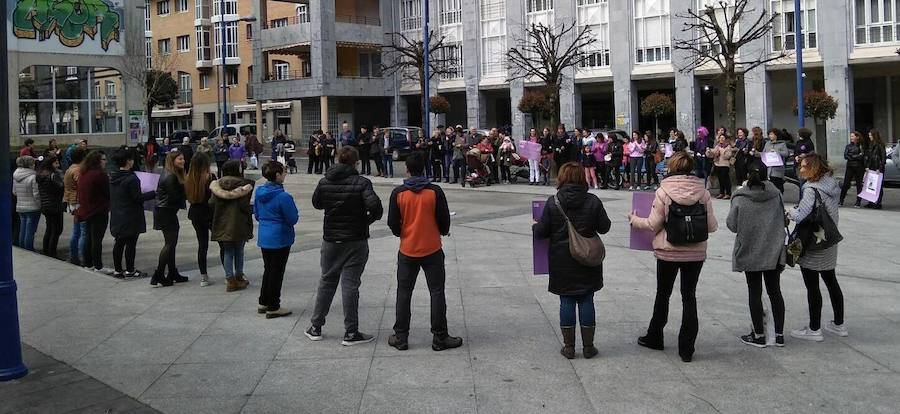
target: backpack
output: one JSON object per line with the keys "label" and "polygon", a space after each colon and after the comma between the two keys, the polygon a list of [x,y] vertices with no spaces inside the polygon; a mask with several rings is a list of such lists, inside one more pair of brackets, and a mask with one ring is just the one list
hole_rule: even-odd
{"label": "backpack", "polygon": [[705,206],[702,202],[698,202],[692,205],[682,205],[672,201],[664,227],[667,233],[666,238],[668,242],[674,245],[682,245],[702,242],[708,239],[708,230],[707,211]]}
{"label": "backpack", "polygon": [[569,239],[569,248],[571,256],[579,263],[588,267],[596,267],[601,265],[605,259],[606,251],[605,246],[598,234],[594,234],[590,237],[585,237],[579,234],[567,216],[560,203],[557,197],[554,196],[555,203],[560,212],[563,216],[567,224]]}

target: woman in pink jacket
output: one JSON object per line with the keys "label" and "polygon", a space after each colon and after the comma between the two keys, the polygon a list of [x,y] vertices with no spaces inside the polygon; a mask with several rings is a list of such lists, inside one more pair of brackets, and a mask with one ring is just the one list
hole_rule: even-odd
{"label": "woman in pink jacket", "polygon": [[[653,314],[646,335],[638,338],[638,344],[651,349],[664,350],[663,330],[667,322],[669,302],[677,274],[681,272],[681,293],[683,304],[682,326],[679,335],[679,355],[684,362],[691,362],[694,351],[694,345],[698,330],[697,304],[695,294],[699,276],[707,254],[707,241],[708,233],[716,231],[717,227],[710,195],[703,180],[693,175],[694,165],[693,159],[684,152],[678,152],[669,159],[670,175],[663,180],[654,201],[648,218],[637,217],[633,211],[628,217],[633,228],[655,231],[653,246],[657,262],[657,291]],[[701,206],[700,211],[705,211],[707,234],[696,234],[691,231],[698,228],[698,224],[690,225],[688,218],[700,218],[696,211]],[[689,210],[696,210],[689,214],[677,214]],[[670,215],[670,208],[679,208]],[[699,240],[685,243],[685,239]]]}
{"label": "woman in pink jacket", "polygon": [[628,145],[626,153],[629,157],[630,173],[630,180],[631,190],[640,190],[642,186],[642,182],[644,163],[644,154],[647,144],[644,140],[643,136],[637,131],[633,131],[631,141]]}

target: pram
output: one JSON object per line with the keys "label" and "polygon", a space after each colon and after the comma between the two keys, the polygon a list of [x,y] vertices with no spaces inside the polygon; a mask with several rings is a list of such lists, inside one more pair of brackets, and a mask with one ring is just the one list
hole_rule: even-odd
{"label": "pram", "polygon": [[277,160],[287,166],[288,172],[290,174],[297,173],[298,168],[297,167],[296,162],[293,157],[296,151],[293,141],[287,141],[286,143],[277,145],[276,150],[278,155]]}
{"label": "pram", "polygon": [[481,159],[482,155],[480,151],[476,149],[471,149],[466,155],[466,166],[467,172],[465,178],[462,184],[463,188],[467,182],[474,188],[480,185],[489,185],[490,171],[483,161]]}

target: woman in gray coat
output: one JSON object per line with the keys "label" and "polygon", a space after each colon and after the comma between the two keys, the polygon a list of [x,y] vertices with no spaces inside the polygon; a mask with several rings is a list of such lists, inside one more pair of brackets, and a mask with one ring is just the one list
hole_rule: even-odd
{"label": "woman in gray coat", "polygon": [[775,346],[784,346],[783,332],[785,309],[784,302],[780,287],[780,276],[784,268],[785,258],[783,243],[772,242],[779,240],[780,236],[785,234],[785,219],[781,194],[774,184],[767,180],[767,168],[759,158],[752,158],[746,166],[747,177],[738,177],[739,181],[747,180],[745,186],[738,189],[733,196],[727,222],[728,227],[736,236],[733,252],[733,272],[745,272],[749,293],[749,305],[753,327],[753,331],[747,335],[741,336],[740,340],[747,345],[764,348],[768,345],[763,323],[764,315],[762,300],[762,290],[764,281],[772,307],[775,329]]}
{"label": "woman in gray coat", "polygon": [[[782,133],[776,129],[771,129],[768,133],[769,140],[764,144],[763,152],[775,152],[784,160],[790,156],[790,151],[784,142],[780,140]],[[784,186],[785,166],[779,166],[777,167],[769,167],[767,173],[769,179],[783,194],[784,190]]]}
{"label": "woman in gray coat", "polygon": [[[844,307],[842,291],[836,278],[835,270],[839,245],[835,244],[825,249],[805,252],[798,261],[808,293],[810,324],[805,328],[792,331],[791,336],[795,338],[820,342],[824,339],[821,327],[821,317],[822,299],[819,287],[819,276],[823,280],[828,290],[834,313],[834,319],[824,326],[825,330],[843,337],[848,336],[848,331],[844,324]],[[801,158],[799,177],[806,180],[799,205],[787,212],[791,220],[799,223],[812,213],[816,203],[816,191],[818,191],[826,211],[837,226],[839,219],[839,205],[840,187],[832,175],[832,169],[820,155],[813,153]]]}

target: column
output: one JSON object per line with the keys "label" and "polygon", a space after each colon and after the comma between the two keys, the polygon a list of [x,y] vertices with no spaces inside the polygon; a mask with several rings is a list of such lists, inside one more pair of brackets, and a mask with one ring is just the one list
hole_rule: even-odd
{"label": "column", "polygon": [[511,117],[512,129],[511,133],[514,138],[519,139],[526,137],[532,125],[531,116],[518,110],[518,105],[524,94],[524,84],[522,80],[515,80],[510,83]]}
{"label": "column", "polygon": [[[746,116],[745,126],[749,129],[753,127],[758,126],[764,130],[768,130],[772,116],[771,94],[769,88],[769,77],[764,64],[744,73],[745,108]],[[769,35],[748,44],[741,49],[741,53],[750,56],[763,56],[768,52],[769,44]],[[759,13],[746,13],[740,23],[741,28],[746,32],[754,23]],[[748,9],[759,10],[767,10],[767,0],[751,0]]]}
{"label": "column", "polygon": [[[518,111],[518,105],[524,93],[524,82],[520,79],[509,82],[511,106],[512,136],[517,138],[521,138],[525,137],[532,122],[529,115]],[[506,35],[507,48],[511,48],[516,46],[516,41],[524,36],[524,2],[520,1],[506,1],[506,19],[507,37]],[[512,74],[511,68],[506,69]]]}
{"label": "column", "polygon": [[479,54],[481,35],[481,17],[480,8],[477,0],[462,0],[462,14],[464,77],[465,81],[467,113],[467,126],[474,126],[486,129],[484,111],[484,101],[479,90],[481,64]]}
{"label": "column", "polygon": [[852,12],[845,0],[819,0],[817,10],[819,14],[819,21],[828,22],[828,30],[819,30],[818,35],[818,49],[823,58],[825,86],[826,91],[838,101],[838,107],[835,118],[826,122],[827,136],[827,149],[817,148],[817,152],[827,154],[828,159],[839,163],[843,163],[843,150],[850,130],[853,118],[853,104],[854,100],[852,68],[848,64],[850,50],[852,46],[849,42],[853,35],[847,16]]}
{"label": "column", "polygon": [[[576,100],[575,75],[576,71],[574,67],[564,68],[562,83],[560,93],[560,122],[566,125],[567,129],[572,131],[576,126],[576,120],[579,116],[575,114],[581,110],[575,104]],[[575,11],[575,1],[567,2],[559,1],[555,3],[554,18],[557,27],[564,25],[569,25],[576,20]],[[567,48],[575,39],[575,33],[573,30],[567,37],[562,40],[560,45],[562,49]]]}
{"label": "column", "polygon": [[[268,131],[264,130],[263,125],[263,116],[262,101],[257,100],[255,104],[255,124],[258,137],[264,137],[268,134],[274,134],[274,129],[271,129]],[[272,128],[273,124],[266,125]]]}
{"label": "column", "polygon": [[[315,1],[309,3],[311,38],[310,53],[312,77],[323,94],[328,92],[328,87],[331,81],[336,78],[336,45],[334,33],[335,10],[333,1]],[[323,129],[328,127],[324,125]]]}
{"label": "column", "polygon": [[295,137],[295,141],[297,139],[302,138],[303,125],[302,122],[302,100],[298,99],[292,101],[291,112],[291,130],[288,132],[290,137]]}
{"label": "column", "polygon": [[391,123],[392,126],[408,126],[408,107],[406,98],[402,95],[397,95],[392,98]]}
{"label": "column", "polygon": [[324,132],[328,132],[329,118],[329,109],[328,105],[329,103],[328,96],[320,96],[320,120],[321,128]]}
{"label": "column", "polygon": [[616,30],[610,30],[610,46],[611,60],[610,64],[613,74],[614,100],[616,119],[616,129],[631,131],[637,124],[637,91],[631,79],[631,73],[634,63],[634,48],[632,31],[633,23],[633,2],[629,0],[610,1],[610,22],[626,22]]}
{"label": "column", "polygon": [[700,95],[698,89],[698,84],[693,70],[681,73],[678,68],[687,66],[691,60],[691,52],[675,49],[673,44],[679,39],[690,39],[691,35],[680,30],[688,21],[684,18],[678,18],[679,10],[686,10],[692,7],[693,0],[672,0],[670,9],[671,13],[671,24],[673,40],[672,57],[672,62],[675,78],[676,94],[675,98],[676,108],[676,127],[683,132],[688,140],[692,140],[696,130],[700,123]]}

